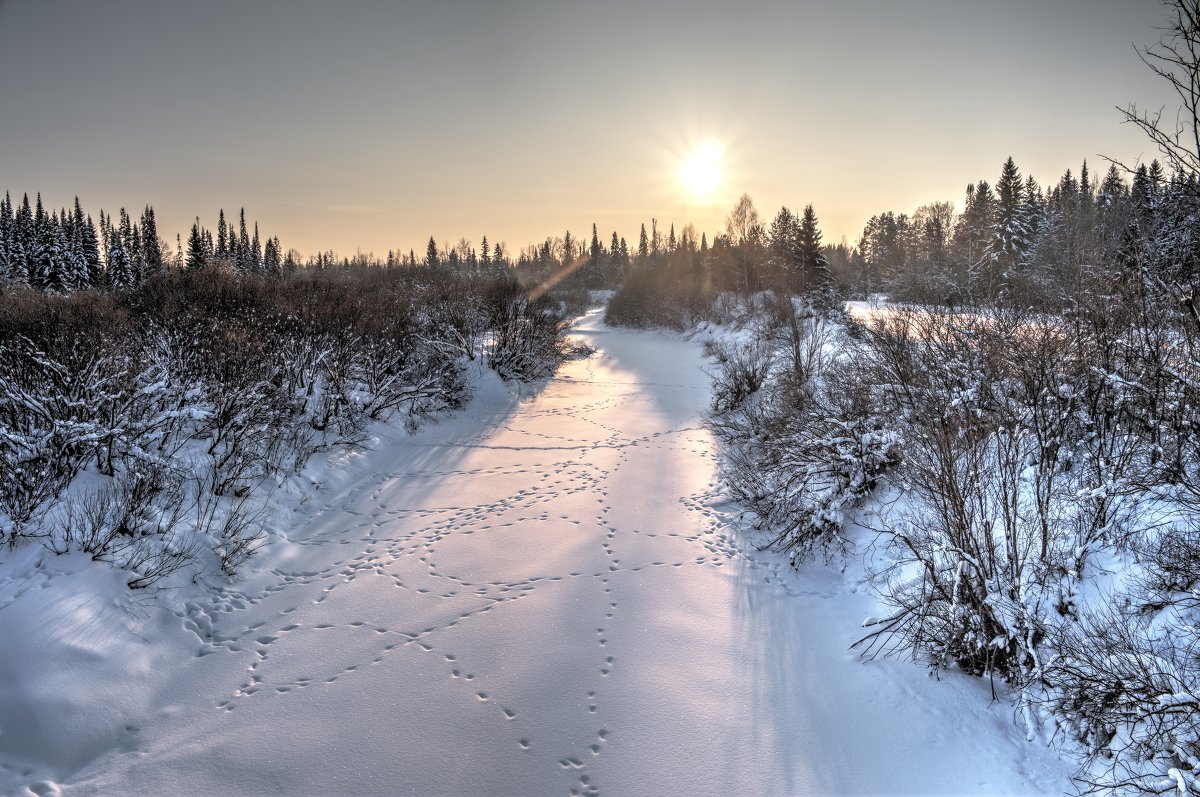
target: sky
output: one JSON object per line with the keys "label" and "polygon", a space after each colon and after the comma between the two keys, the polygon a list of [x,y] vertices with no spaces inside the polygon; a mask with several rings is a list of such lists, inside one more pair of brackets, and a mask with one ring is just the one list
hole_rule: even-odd
{"label": "sky", "polygon": [[[41,193],[48,207],[70,206],[76,194],[90,213],[154,205],[162,237],[185,233],[195,217],[215,229],[218,208],[257,219],[263,232],[304,253],[423,251],[426,242],[503,241],[510,252],[565,231],[588,237],[594,221],[605,244],[615,230],[635,247],[640,223],[693,224],[711,238],[740,194],[748,192],[766,222],[780,208],[813,204],[826,242],[856,241],[870,215],[945,200],[960,206],[967,182],[996,179],[1006,156],[1045,185],[1086,159],[1095,172],[1108,168],[1101,155],[1129,162],[1154,157],[1148,142],[1116,109],[1130,104],[1175,112],[1168,87],[1139,61],[1133,47],[1156,43],[1167,12],[1158,0],[673,0],[503,0],[390,2],[361,0],[0,0],[0,191]],[[719,153],[719,178],[710,194],[691,194],[679,179],[682,166],[698,149]]]}

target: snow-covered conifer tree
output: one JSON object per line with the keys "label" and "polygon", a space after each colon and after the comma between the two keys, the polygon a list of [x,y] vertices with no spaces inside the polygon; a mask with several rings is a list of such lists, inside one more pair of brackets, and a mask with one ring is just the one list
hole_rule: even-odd
{"label": "snow-covered conifer tree", "polygon": [[134,277],[131,262],[118,230],[111,230],[109,236],[107,258],[107,274],[109,286],[114,290],[126,290],[134,285]]}
{"label": "snow-covered conifer tree", "polygon": [[62,293],[68,292],[74,287],[69,269],[63,233],[57,214],[53,214],[43,225],[40,237],[39,258],[36,266],[37,286],[47,290]]}
{"label": "snow-covered conifer tree", "polygon": [[770,255],[766,265],[775,283],[791,290],[803,290],[808,281],[809,275],[801,268],[798,237],[799,221],[789,209],[784,205],[773,219],[768,232]]}
{"label": "snow-covered conifer tree", "polygon": [[229,238],[229,230],[222,207],[219,211],[217,227],[214,256],[218,259],[223,260],[230,259]]}
{"label": "snow-covered conifer tree", "polygon": [[817,305],[824,308],[831,308],[836,305],[837,295],[836,287],[827,257],[822,250],[821,243],[822,236],[817,225],[817,220],[813,207],[810,203],[805,208],[796,228],[796,237],[798,264],[803,273],[812,275],[816,282],[814,300]]}
{"label": "snow-covered conifer tree", "polygon": [[198,216],[190,230],[187,248],[187,257],[186,264],[188,269],[199,269],[204,267],[207,262],[206,242],[200,224]]}
{"label": "snow-covered conifer tree", "polygon": [[965,279],[968,290],[977,291],[983,288],[983,270],[989,255],[993,234],[995,199],[991,186],[985,181],[981,181],[976,185],[968,185],[963,214],[959,217],[954,236],[954,245],[958,257],[965,267]]}
{"label": "snow-covered conifer tree", "polygon": [[158,234],[155,215],[152,207],[147,205],[143,213],[140,224],[142,243],[141,259],[143,267],[143,279],[159,273],[163,266],[163,256]]}
{"label": "snow-covered conifer tree", "polygon": [[247,270],[257,274],[263,272],[263,257],[258,226],[257,222],[254,223],[254,233],[249,254]]}
{"label": "snow-covered conifer tree", "polygon": [[244,206],[240,209],[239,220],[239,231],[234,256],[234,267],[238,272],[244,272],[252,270],[252,265],[250,251],[250,239],[246,223]]}
{"label": "snow-covered conifer tree", "polygon": [[1001,174],[996,186],[996,199],[993,220],[993,235],[989,252],[992,263],[991,278],[994,288],[1007,283],[1020,264],[1031,243],[1031,238],[1025,204],[1023,181],[1011,155],[1003,165]]}
{"label": "snow-covered conifer tree", "polygon": [[12,215],[11,198],[6,191],[4,199],[0,201],[0,281],[9,281],[11,273],[11,260],[10,251],[13,235],[14,223]]}
{"label": "snow-covered conifer tree", "polygon": [[86,263],[88,283],[89,287],[98,288],[105,284],[105,275],[101,256],[100,245],[95,224],[89,214],[83,225],[79,227],[80,231],[82,252]]}

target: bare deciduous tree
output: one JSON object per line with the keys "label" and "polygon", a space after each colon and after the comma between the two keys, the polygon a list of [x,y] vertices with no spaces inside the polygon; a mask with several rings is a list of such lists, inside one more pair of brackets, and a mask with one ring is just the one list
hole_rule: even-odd
{"label": "bare deciduous tree", "polygon": [[1191,174],[1200,173],[1200,0],[1169,0],[1165,3],[1171,10],[1173,18],[1158,45],[1138,49],[1139,57],[1154,73],[1168,82],[1180,101],[1173,126],[1163,116],[1163,108],[1156,112],[1139,111],[1135,104],[1120,110],[1127,121],[1142,129],[1176,171]]}

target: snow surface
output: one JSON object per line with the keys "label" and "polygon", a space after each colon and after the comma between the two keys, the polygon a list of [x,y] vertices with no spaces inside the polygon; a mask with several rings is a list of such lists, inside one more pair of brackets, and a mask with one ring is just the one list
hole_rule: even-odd
{"label": "snow surface", "polygon": [[864,662],[847,650],[863,618],[881,612],[853,563],[843,571],[814,565],[794,573],[781,556],[755,551],[736,530],[737,508],[723,502],[716,479],[716,450],[700,419],[710,395],[699,343],[672,334],[611,329],[592,310],[576,330],[598,353],[570,363],[535,396],[517,397],[486,372],[467,411],[411,435],[380,427],[370,449],[316,463],[305,472],[313,486],[280,499],[274,541],[252,561],[244,578],[213,599],[149,597],[123,588],[123,576],[76,557],[56,557],[31,546],[8,556],[0,575],[0,788],[2,794],[311,795],[706,795],[1050,793],[1068,792],[1067,767],[1041,742],[1029,743],[983,680],[950,674],[937,681],[906,661]]}

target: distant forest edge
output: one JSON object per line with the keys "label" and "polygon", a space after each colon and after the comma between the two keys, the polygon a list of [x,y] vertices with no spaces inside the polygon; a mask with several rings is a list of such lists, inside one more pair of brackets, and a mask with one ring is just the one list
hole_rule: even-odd
{"label": "distant forest edge", "polygon": [[614,231],[606,246],[593,223],[590,239],[567,233],[524,247],[515,257],[483,236],[478,249],[465,237],[452,247],[429,240],[423,257],[389,250],[385,258],[360,254],[342,258],[329,251],[305,257],[293,248],[285,251],[278,237],[261,238],[257,223],[248,226],[243,209],[235,227],[220,210],[215,233],[196,220],[184,242],[179,235],[173,247],[159,236],[153,207],[147,206],[136,221],[122,208],[116,217],[100,212],[98,226],[76,198],[74,208],[46,213],[39,194],[32,206],[27,194],[16,205],[8,194],[0,203],[0,277],[7,287],[26,286],[60,294],[85,289],[128,290],[166,269],[216,268],[236,273],[269,275],[305,269],[377,267],[406,269],[437,268],[470,277],[512,276],[528,287],[558,278],[563,289],[614,289],[631,282],[629,301],[614,308],[614,322],[684,326],[699,317],[720,292],[752,293],[762,290],[816,294],[823,303],[884,293],[894,300],[966,305],[998,301],[1032,307],[1061,307],[1064,298],[1087,288],[1098,268],[1111,275],[1144,267],[1179,285],[1191,286],[1200,272],[1200,241],[1194,205],[1200,190],[1195,172],[1179,169],[1169,173],[1155,160],[1126,172],[1113,163],[1098,182],[1084,162],[1077,176],[1069,169],[1047,190],[1007,159],[994,186],[986,180],[968,184],[961,213],[948,200],[924,204],[911,213],[888,211],[871,216],[856,244],[825,244],[811,204],[798,214],[783,206],[768,224],[745,194],[726,217],[725,230],[710,241],[690,224],[664,233],[655,219],[642,225],[634,249]]}

